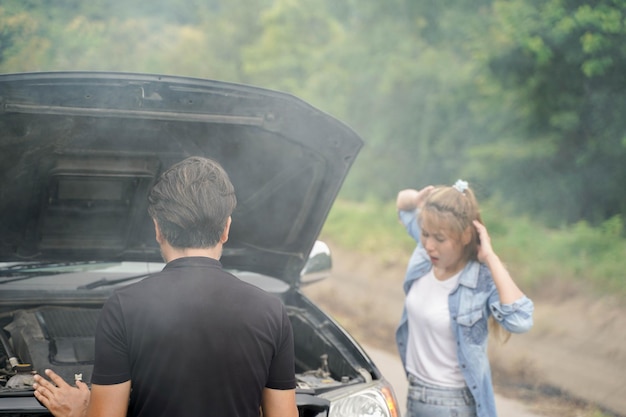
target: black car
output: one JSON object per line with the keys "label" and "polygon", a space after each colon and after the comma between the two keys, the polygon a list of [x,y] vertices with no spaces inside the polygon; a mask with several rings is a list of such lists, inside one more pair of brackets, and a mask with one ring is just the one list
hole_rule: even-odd
{"label": "black car", "polygon": [[282,298],[294,328],[299,416],[398,416],[393,390],[361,347],[341,327],[300,292],[301,286],[327,276],[332,263],[328,247],[316,239],[341,185],[363,142],[358,135],[344,124],[291,95],[250,86],[193,78],[127,73],[57,72],[0,75],[0,415],[49,415],[33,396],[32,375],[49,367],[71,382],[77,376],[89,382],[93,362],[94,332],[102,304],[116,287],[131,284],[164,267],[146,206],[147,192],[162,171],[192,154],[216,159],[225,167],[235,187],[238,201],[229,239],[220,262],[239,278]]}

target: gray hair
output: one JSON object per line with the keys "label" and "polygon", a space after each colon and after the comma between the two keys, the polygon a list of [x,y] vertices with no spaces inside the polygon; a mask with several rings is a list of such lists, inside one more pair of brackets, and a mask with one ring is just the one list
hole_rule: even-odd
{"label": "gray hair", "polygon": [[236,198],[233,186],[226,172],[219,163],[210,159],[201,157],[190,157],[172,166],[162,174],[153,187],[148,197],[148,212],[152,218],[156,220],[163,236],[171,246],[178,248],[206,248],[213,247],[218,243],[227,223],[228,218],[236,206]]}

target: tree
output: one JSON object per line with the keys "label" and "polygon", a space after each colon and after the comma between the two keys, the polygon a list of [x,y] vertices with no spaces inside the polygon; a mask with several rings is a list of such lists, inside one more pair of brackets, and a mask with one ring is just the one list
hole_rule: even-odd
{"label": "tree", "polygon": [[626,2],[619,0],[602,0],[591,3],[578,0],[515,0],[495,2],[493,26],[489,35],[493,41],[485,55],[494,77],[501,83],[502,88],[516,95],[516,111],[520,116],[512,126],[518,132],[523,132],[519,144],[509,143],[511,152],[503,152],[501,147],[495,147],[490,159],[501,176],[491,182],[501,189],[516,190],[512,193],[520,208],[543,214],[554,224],[584,219],[596,224],[615,215],[626,213],[626,195],[623,191],[626,180],[626,96]]}
{"label": "tree", "polygon": [[14,11],[9,8],[0,7],[0,67],[5,68],[5,72],[16,72],[22,70],[20,62],[16,57],[23,48],[29,48],[32,50],[40,50],[46,47],[47,43],[45,39],[37,35],[38,22],[28,13],[22,10]]}

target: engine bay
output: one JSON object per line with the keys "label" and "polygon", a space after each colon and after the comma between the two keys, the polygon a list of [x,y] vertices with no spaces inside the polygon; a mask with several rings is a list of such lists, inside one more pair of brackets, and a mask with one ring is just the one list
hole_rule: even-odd
{"label": "engine bay", "polygon": [[[43,373],[45,369],[52,369],[67,381],[79,379],[89,383],[94,359],[94,335],[100,312],[99,308],[51,306],[42,306],[31,309],[20,309],[4,313],[0,317],[0,395],[21,392],[25,393],[32,391],[33,377],[35,373]],[[336,341],[328,339],[331,335],[323,331],[324,323],[316,323],[302,310],[291,307],[287,309],[293,326],[296,355],[296,374],[299,392],[311,394],[316,394],[348,384],[364,381],[363,373],[355,369],[338,351]]]}

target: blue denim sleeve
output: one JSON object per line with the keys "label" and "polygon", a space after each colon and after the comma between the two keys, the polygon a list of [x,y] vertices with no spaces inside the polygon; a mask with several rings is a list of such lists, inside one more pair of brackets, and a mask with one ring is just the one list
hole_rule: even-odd
{"label": "blue denim sleeve", "polygon": [[411,211],[398,211],[398,215],[401,222],[405,227],[409,235],[417,242],[419,242],[421,232],[419,226],[417,222],[417,213],[416,209]]}
{"label": "blue denim sleeve", "polygon": [[511,304],[500,304],[497,292],[491,295],[489,305],[494,318],[508,331],[512,333],[524,333],[531,329],[533,325],[533,319],[534,303],[525,295]]}

